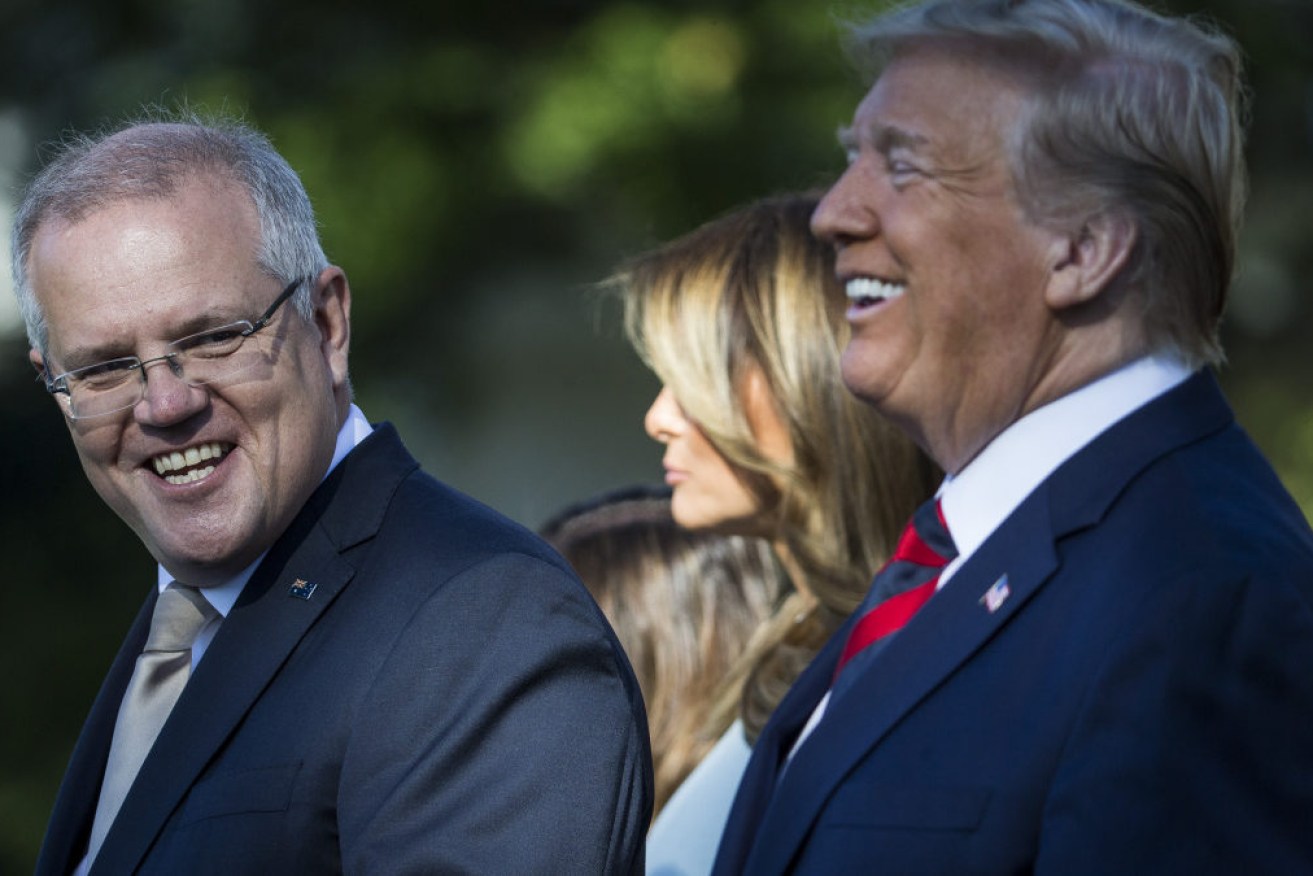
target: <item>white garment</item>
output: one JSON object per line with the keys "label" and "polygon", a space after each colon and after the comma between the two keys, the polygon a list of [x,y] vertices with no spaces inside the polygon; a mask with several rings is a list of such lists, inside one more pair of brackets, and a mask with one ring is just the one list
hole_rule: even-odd
{"label": "white garment", "polygon": [[655,820],[648,834],[646,852],[646,876],[704,876],[711,871],[723,830],[751,753],[741,721],[736,721],[671,796]]}

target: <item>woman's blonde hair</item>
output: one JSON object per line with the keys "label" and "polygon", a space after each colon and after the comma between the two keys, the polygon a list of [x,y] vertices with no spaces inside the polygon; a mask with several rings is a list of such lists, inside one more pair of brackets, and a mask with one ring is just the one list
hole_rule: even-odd
{"label": "woman's blonde hair", "polygon": [[[626,331],[639,354],[671,391],[680,405],[768,510],[768,537],[786,551],[796,587],[758,631],[725,683],[706,732],[719,735],[739,712],[752,741],[799,673],[865,594],[874,573],[891,552],[905,522],[934,488],[939,472],[908,438],[846,391],[839,372],[839,353],[847,342],[846,299],[835,277],[833,251],[812,236],[808,225],[819,196],[803,194],[771,197],[737,210],[631,262],[614,279],[624,294]],[[763,379],[793,446],[791,464],[772,463],[759,449],[743,404],[743,387],[755,372]]]}
{"label": "woman's blonde hair", "polygon": [[575,569],[606,615],[631,662],[646,705],[652,746],[655,786],[654,816],[715,743],[702,732],[708,706],[753,634],[771,614],[787,583],[764,539],[682,530],[671,517],[670,489],[636,486],[604,494],[563,510],[539,530]]}

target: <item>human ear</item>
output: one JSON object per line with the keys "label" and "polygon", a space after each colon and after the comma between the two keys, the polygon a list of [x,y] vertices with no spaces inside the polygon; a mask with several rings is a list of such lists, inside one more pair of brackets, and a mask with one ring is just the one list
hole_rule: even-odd
{"label": "human ear", "polygon": [[337,266],[330,266],[322,271],[316,279],[313,293],[314,315],[315,324],[319,331],[321,352],[329,368],[335,388],[346,387],[348,378],[348,355],[349,349],[351,296],[346,274]]}
{"label": "human ear", "polygon": [[1138,237],[1138,228],[1130,216],[1121,212],[1105,212],[1092,217],[1084,223],[1074,236],[1062,236],[1054,243],[1057,249],[1052,276],[1046,292],[1046,304],[1057,312],[1093,301],[1110,285],[1127,264]]}

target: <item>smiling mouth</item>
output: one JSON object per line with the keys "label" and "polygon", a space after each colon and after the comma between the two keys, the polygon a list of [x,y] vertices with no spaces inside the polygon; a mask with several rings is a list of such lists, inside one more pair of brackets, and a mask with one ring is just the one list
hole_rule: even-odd
{"label": "smiling mouth", "polygon": [[845,285],[845,291],[848,298],[851,302],[859,307],[866,307],[887,301],[891,301],[900,297],[906,292],[906,285],[901,283],[893,283],[874,278],[863,277],[848,280]]}
{"label": "smiling mouth", "polygon": [[231,450],[233,445],[219,442],[209,442],[154,457],[151,462],[155,472],[167,482],[176,485],[191,483],[202,479],[212,474],[221,459]]}

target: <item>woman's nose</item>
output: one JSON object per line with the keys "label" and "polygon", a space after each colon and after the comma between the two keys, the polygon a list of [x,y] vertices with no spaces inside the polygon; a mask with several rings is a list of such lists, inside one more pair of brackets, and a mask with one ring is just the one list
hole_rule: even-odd
{"label": "woman's nose", "polygon": [[645,415],[644,426],[648,435],[656,441],[665,444],[678,434],[685,422],[682,410],[669,388],[663,386]]}

